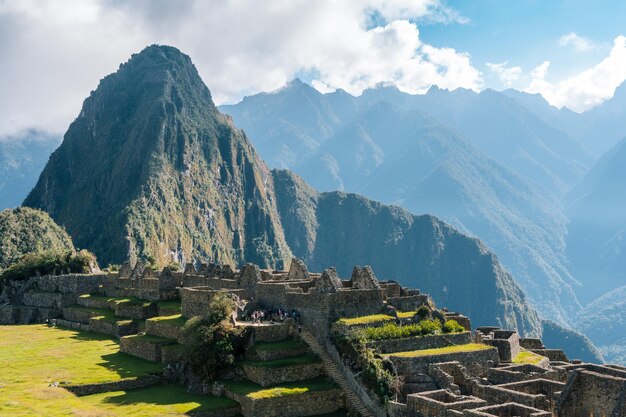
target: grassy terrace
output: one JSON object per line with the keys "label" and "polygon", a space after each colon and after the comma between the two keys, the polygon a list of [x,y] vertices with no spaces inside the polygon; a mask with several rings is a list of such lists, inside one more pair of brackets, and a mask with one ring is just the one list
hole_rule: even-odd
{"label": "grassy terrace", "polygon": [[534,353],[529,351],[521,351],[516,357],[512,359],[512,363],[517,364],[531,364],[535,365],[542,361],[545,357]]}
{"label": "grassy terrace", "polygon": [[225,384],[228,390],[248,397],[254,399],[273,398],[291,395],[296,395],[312,391],[324,391],[337,388],[334,382],[327,378],[317,378],[311,380],[281,384],[268,388],[264,388],[249,381],[230,381]]}
{"label": "grassy terrace", "polygon": [[26,326],[0,326],[0,416],[74,416],[78,415],[103,416],[112,414],[98,413],[98,409],[63,389],[48,386],[56,382],[78,384],[114,381],[124,378],[162,372],[162,365],[150,362],[119,352],[119,346],[113,339],[99,334],[54,328],[50,328],[44,325],[28,325]]}
{"label": "grassy terrace", "polygon": [[386,356],[409,357],[434,356],[437,355],[453,353],[470,352],[485,350],[490,349],[496,349],[492,347],[484,344],[470,343],[470,344],[451,346],[441,348],[427,349],[411,351],[396,352],[388,354]]}
{"label": "grassy terrace", "polygon": [[179,312],[181,311],[181,301],[175,300],[171,300],[169,301],[158,301],[155,303],[159,306],[157,307],[164,309],[175,310]]}
{"label": "grassy terrace", "polygon": [[141,335],[132,335],[123,337],[126,339],[133,339],[137,341],[145,342],[160,345],[169,345],[177,343],[175,340],[156,336],[143,334]]}
{"label": "grassy terrace", "polygon": [[87,298],[107,302],[112,302],[116,304],[126,303],[134,305],[140,305],[146,307],[150,306],[153,302],[146,300],[141,299],[134,297],[110,297],[98,295],[90,294],[84,294],[79,297],[84,299]]}
{"label": "grassy terrace", "polygon": [[395,320],[395,318],[391,316],[383,314],[376,314],[374,315],[364,316],[352,318],[342,318],[338,320],[339,323],[347,325],[356,325],[374,323],[384,321],[388,321]]}
{"label": "grassy terrace", "polygon": [[290,366],[304,365],[316,363],[320,362],[319,356],[313,353],[308,353],[303,355],[294,357],[273,360],[265,361],[260,361],[248,360],[240,362],[243,364],[261,368],[278,368]]}
{"label": "grassy terrace", "polygon": [[255,350],[268,352],[285,351],[293,350],[302,348],[306,346],[306,344],[300,340],[294,339],[286,339],[281,341],[271,342],[257,342],[254,346]]}
{"label": "grassy terrace", "polygon": [[147,321],[156,322],[162,323],[168,325],[182,327],[184,326],[188,319],[180,315],[182,314],[175,314],[177,315],[165,316],[160,316],[147,319]]}
{"label": "grassy terrace", "polygon": [[[157,416],[179,416],[212,411],[233,407],[239,405],[234,401],[225,397],[214,397],[210,395],[200,395],[187,393],[183,386],[154,386],[143,389],[127,391],[119,391],[93,395],[81,398],[85,402],[98,408],[110,412],[114,412],[116,416],[140,417]],[[108,413],[103,415],[112,415]]]}
{"label": "grassy terrace", "polygon": [[417,312],[415,311],[402,312],[398,311],[397,314],[399,318],[411,318],[415,316]]}
{"label": "grassy terrace", "polygon": [[81,306],[74,306],[66,307],[71,310],[90,312],[92,317],[92,318],[106,321],[112,323],[118,323],[122,324],[132,322],[132,319],[128,318],[120,317],[116,316],[113,310],[102,308],[93,308]]}

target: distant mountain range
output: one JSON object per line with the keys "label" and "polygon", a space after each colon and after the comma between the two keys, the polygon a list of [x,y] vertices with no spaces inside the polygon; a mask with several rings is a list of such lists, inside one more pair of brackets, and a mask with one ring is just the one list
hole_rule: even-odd
{"label": "distant mountain range", "polygon": [[409,95],[389,86],[365,91],[360,97],[354,97],[342,91],[324,95],[297,79],[281,89],[246,98],[236,105],[222,107],[250,136],[264,159],[274,166],[291,168],[317,189],[330,191],[335,189],[361,193],[376,200],[399,205],[415,213],[433,213],[467,233],[481,238],[497,253],[505,266],[513,272],[541,314],[565,325],[580,306],[571,288],[577,284],[569,271],[564,251],[567,221],[560,200],[561,196],[582,178],[594,159],[592,154],[566,134],[546,124],[508,96],[492,91],[477,93],[467,90],[446,91],[433,88],[425,95]]}
{"label": "distant mountain range", "polygon": [[[370,264],[381,278],[394,279],[432,294],[438,303],[470,314],[475,325],[494,323],[539,336],[547,329],[517,283],[479,239],[467,236],[431,215],[416,216],[400,208],[387,206],[358,195],[339,192],[317,192],[292,172],[268,169],[250,143],[247,136],[214,107],[211,97],[188,56],[171,47],[151,46],[134,56],[115,73],[105,78],[85,102],[81,113],[68,130],[60,147],[54,152],[24,204],[44,210],[67,230],[77,245],[93,250],[104,264],[132,259],[152,259],[162,265],[172,261],[215,261],[240,264],[249,260],[265,267],[279,267],[294,254],[306,260],[316,271],[333,264],[344,277],[355,264]],[[395,123],[407,116],[413,123],[392,125],[397,131],[387,146],[403,147],[411,145],[421,152],[424,165],[432,158],[449,161],[445,173],[480,175],[480,170],[462,172],[458,166],[471,165],[462,155],[485,164],[495,181],[521,181],[515,174],[507,173],[461,138],[453,137],[440,123],[416,110],[397,111],[387,104],[380,102],[378,112],[389,112],[386,122]],[[320,108],[319,119],[308,123],[308,109],[305,105],[296,111],[304,125],[276,122],[276,129],[297,130],[312,138],[319,133],[334,134],[339,122]],[[600,360],[596,351],[584,336],[574,334],[576,342],[565,347],[583,359]],[[361,127],[378,139],[373,129],[386,130],[382,124],[368,126],[365,120],[345,128],[356,132]],[[411,129],[422,129],[429,140],[423,146],[410,140]],[[426,189],[407,189],[406,198],[426,198]],[[555,324],[557,342],[572,333]],[[357,137],[356,143],[364,144],[363,157],[370,157],[367,138]],[[430,163],[421,176],[447,165]],[[351,106],[347,101],[343,110],[332,114],[347,114]],[[511,188],[523,188],[528,184],[512,182]],[[395,152],[396,164],[407,163]],[[380,165],[391,171],[394,163]],[[290,154],[295,160],[301,155],[299,151]],[[336,95],[338,102],[348,97]],[[286,146],[285,155],[294,150]]]}
{"label": "distant mountain range", "polygon": [[36,130],[29,130],[17,135],[0,137],[0,210],[7,208],[12,208],[20,206],[25,197],[35,184],[50,155],[61,142],[61,137]]}
{"label": "distant mountain range", "polygon": [[570,221],[567,242],[567,253],[579,280],[583,283],[583,290],[580,294],[581,301],[588,302],[611,290],[626,284],[626,137],[604,155],[582,181],[567,194],[566,201]]}

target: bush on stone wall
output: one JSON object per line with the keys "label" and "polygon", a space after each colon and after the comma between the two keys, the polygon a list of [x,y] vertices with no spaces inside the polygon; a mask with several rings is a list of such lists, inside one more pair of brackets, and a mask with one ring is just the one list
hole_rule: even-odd
{"label": "bush on stone wall", "polygon": [[361,332],[364,337],[369,340],[384,340],[406,338],[416,336],[421,336],[437,334],[441,329],[441,323],[437,320],[423,320],[416,324],[400,325],[396,323],[388,323],[379,327],[367,327],[357,331]]}
{"label": "bush on stone wall", "polygon": [[455,320],[451,319],[452,320],[447,320],[444,324],[442,329],[444,333],[457,333],[465,331],[465,328],[461,325]]}
{"label": "bush on stone wall", "polygon": [[47,250],[45,251],[26,254],[17,262],[2,272],[0,276],[0,282],[25,280],[36,275],[53,275],[67,273],[88,273],[97,268],[97,263],[95,255],[85,249],[78,252],[70,251]]}
{"label": "bush on stone wall", "polygon": [[225,294],[218,294],[209,302],[209,314],[205,317],[195,317],[188,320],[182,330],[179,341],[182,346],[182,350],[185,360],[197,374],[207,380],[213,379],[219,371],[230,366],[234,363],[236,350],[242,339],[243,331],[232,324],[229,320],[234,309],[234,302]]}
{"label": "bush on stone wall", "polygon": [[359,375],[363,384],[377,394],[384,404],[396,393],[395,389],[400,389],[401,385],[395,381],[396,378],[385,366],[382,358],[375,354],[374,350],[367,347],[367,339],[360,330],[348,334],[334,333],[333,338],[334,342],[342,356],[348,360],[349,365],[354,372]]}

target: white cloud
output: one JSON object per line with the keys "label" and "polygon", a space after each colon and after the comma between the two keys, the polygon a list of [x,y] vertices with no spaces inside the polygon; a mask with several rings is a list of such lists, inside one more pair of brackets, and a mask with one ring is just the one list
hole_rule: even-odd
{"label": "white cloud", "polygon": [[532,70],[531,75],[533,79],[539,79],[543,80],[546,76],[550,65],[550,61],[544,61],[543,63],[536,67]]}
{"label": "white cloud", "polygon": [[513,83],[519,79],[522,73],[522,69],[518,66],[509,67],[507,61],[500,63],[486,63],[486,65],[498,78],[506,87],[510,87]]}
{"label": "white cloud", "polygon": [[560,107],[566,106],[575,111],[581,112],[589,109],[601,103],[605,100],[613,96],[615,89],[626,80],[626,36],[618,36],[615,40],[609,56],[596,65],[569,78],[554,83],[548,82],[545,78],[549,64],[549,62],[545,62],[533,71],[534,76],[530,85],[525,91],[532,93],[540,93],[553,105]]}
{"label": "white cloud", "polygon": [[[467,19],[438,0],[365,0],[360,2],[329,0],[276,0],[271,2],[248,0],[192,0],[183,2],[166,0],[142,0],[131,2],[112,0],[7,0],[0,3],[0,81],[0,134],[11,133],[23,128],[33,127],[62,132],[79,111],[83,100],[103,76],[112,72],[133,53],[152,43],[173,45],[190,55],[218,103],[236,101],[246,94],[276,89],[302,71],[315,74],[314,86],[322,90],[344,89],[353,94],[382,82],[393,82],[406,92],[422,92],[433,84],[452,89],[459,87],[478,89],[482,86],[481,74],[471,64],[469,55],[447,48],[436,48],[422,42],[415,21],[429,21],[466,23]],[[370,29],[368,19],[374,10],[384,18],[385,25]]]}
{"label": "white cloud", "polygon": [[574,32],[571,32],[562,36],[561,36],[558,42],[559,46],[566,47],[571,46],[576,50],[580,52],[587,52],[595,49],[599,46],[595,42],[585,37],[579,35]]}

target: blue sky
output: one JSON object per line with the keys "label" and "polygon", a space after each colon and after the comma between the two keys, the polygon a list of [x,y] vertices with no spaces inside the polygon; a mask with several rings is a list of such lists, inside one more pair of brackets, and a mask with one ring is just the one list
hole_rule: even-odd
{"label": "blue sky", "polygon": [[246,95],[277,89],[299,75],[323,93],[341,88],[354,95],[380,84],[393,84],[404,91],[415,94],[425,93],[433,84],[446,89],[466,88],[474,90],[514,88],[543,95],[551,104],[584,112],[612,96],[616,87],[626,79],[626,2],[614,1],[508,0],[159,0],[0,0],[0,133],[1,137],[32,128],[62,133],[77,114],[85,97],[96,87],[100,79],[148,45],[156,43],[174,46],[190,56],[218,104],[237,102]]}
{"label": "blue sky", "polygon": [[[565,1],[561,0],[482,0],[462,1],[447,1],[448,5],[470,20],[468,24],[420,24],[421,37],[424,41],[439,47],[448,46],[471,54],[473,62],[483,71],[487,71],[485,62],[499,63],[507,61],[512,65],[528,69],[534,68],[546,60],[551,60],[551,78],[556,80],[573,75],[591,66],[606,57],[610,50],[614,39],[619,35],[626,35],[626,2],[613,0],[594,1],[574,0]],[[559,46],[559,40],[563,35],[573,32],[594,42],[598,47],[587,51],[579,51],[574,48]],[[495,82],[493,87],[502,87],[501,83]]]}

